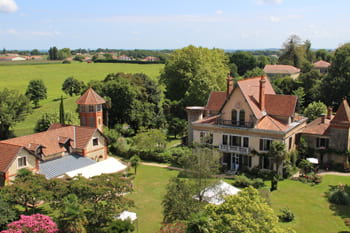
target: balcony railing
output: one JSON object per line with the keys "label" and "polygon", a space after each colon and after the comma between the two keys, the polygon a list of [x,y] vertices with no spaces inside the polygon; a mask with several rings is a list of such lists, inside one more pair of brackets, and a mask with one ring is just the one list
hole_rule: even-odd
{"label": "balcony railing", "polygon": [[254,123],[252,122],[248,122],[242,121],[234,122],[230,120],[224,120],[219,118],[218,120],[217,118],[217,123],[218,125],[222,125],[234,127],[252,128],[254,127]]}
{"label": "balcony railing", "polygon": [[245,154],[249,154],[249,148],[243,147],[235,146],[220,144],[219,146],[219,150],[223,152],[230,153],[236,153]]}

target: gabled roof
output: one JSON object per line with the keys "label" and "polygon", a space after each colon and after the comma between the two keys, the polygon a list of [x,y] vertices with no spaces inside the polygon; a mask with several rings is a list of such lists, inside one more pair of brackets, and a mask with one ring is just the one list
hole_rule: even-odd
{"label": "gabled roof", "polygon": [[260,120],[256,126],[257,129],[267,130],[280,131],[286,131],[289,127],[288,125],[284,124],[276,119],[273,118],[273,117],[266,115],[261,119]]}
{"label": "gabled roof", "polygon": [[8,144],[4,143],[0,143],[0,172],[6,172],[8,168],[19,152],[23,147],[21,146]]}
{"label": "gabled roof", "polygon": [[84,149],[89,141],[93,135],[98,129],[94,128],[78,126],[67,126],[59,128],[52,129],[42,132],[33,134],[0,141],[0,143],[10,144],[24,147],[26,148],[31,145],[36,144],[43,146],[42,152],[46,156],[66,151],[66,149],[59,143],[62,142],[62,138],[68,138],[76,141],[72,143],[73,148]]}
{"label": "gabled roof", "polygon": [[331,119],[330,119],[325,118],[325,121],[326,122],[322,123],[322,117],[320,117],[311,122],[303,129],[303,133],[309,134],[320,135],[324,135],[326,134],[328,129],[330,125],[331,120],[332,118],[333,120],[334,116],[331,116]]}
{"label": "gabled roof", "polygon": [[[263,112],[261,111],[259,107],[259,103],[260,81],[261,77],[254,77],[246,79],[240,80],[237,83],[239,88],[240,88],[243,95],[248,103],[248,104],[252,110],[256,118],[259,119],[263,116]],[[270,94],[274,95],[275,93],[269,80],[265,79],[266,80],[265,87],[265,94]]]}
{"label": "gabled roof", "polygon": [[213,111],[217,111],[218,112],[224,103],[226,99],[226,92],[211,92],[210,94],[207,102],[206,109]]}
{"label": "gabled roof", "polygon": [[89,88],[76,102],[77,104],[84,105],[92,105],[101,104],[105,103],[105,100],[100,96],[91,88]]}
{"label": "gabled roof", "polygon": [[333,119],[331,123],[350,123],[350,108],[348,103],[346,99],[344,98],[336,113],[334,118]]}
{"label": "gabled roof", "polygon": [[313,64],[314,67],[317,68],[327,68],[332,65],[328,62],[323,60],[320,60],[314,63]]}
{"label": "gabled roof", "polygon": [[292,95],[276,95],[266,94],[265,97],[265,103],[266,101],[265,107],[267,114],[271,115],[280,116],[293,116],[294,114],[297,101],[297,97]]}
{"label": "gabled roof", "polygon": [[301,72],[299,71],[301,70],[293,66],[289,65],[265,65],[264,70],[265,73],[276,74],[293,74]]}

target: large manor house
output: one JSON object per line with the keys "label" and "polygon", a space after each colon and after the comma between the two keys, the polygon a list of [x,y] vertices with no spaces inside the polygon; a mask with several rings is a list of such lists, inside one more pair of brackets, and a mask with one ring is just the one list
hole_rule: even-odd
{"label": "large manor house", "polygon": [[94,90],[90,88],[76,102],[79,106],[80,126],[69,125],[53,124],[47,131],[0,141],[0,186],[14,179],[17,174],[19,169],[26,168],[30,170],[44,175],[48,178],[60,177],[68,172],[90,165],[107,158],[107,143],[108,139],[103,135],[103,124],[102,105],[106,101],[97,94]]}
{"label": "large manor house", "polygon": [[232,78],[228,75],[226,92],[211,92],[207,102],[206,106],[191,106],[186,108],[189,123],[188,132],[188,142],[207,144],[217,147],[222,154],[221,162],[228,170],[235,171],[244,167],[248,169],[256,168],[282,171],[282,166],[278,167],[274,159],[269,156],[263,156],[269,151],[272,141],[283,141],[288,152],[295,149],[301,137],[305,139],[309,147],[314,148],[321,164],[332,163],[346,164],[347,160],[345,153],[349,148],[350,122],[350,108],[345,98],[334,116],[330,107],[328,113],[307,124],[307,119],[296,112],[298,100],[296,96],[290,95],[280,95],[276,94],[268,78],[264,76],[238,80],[235,86]]}

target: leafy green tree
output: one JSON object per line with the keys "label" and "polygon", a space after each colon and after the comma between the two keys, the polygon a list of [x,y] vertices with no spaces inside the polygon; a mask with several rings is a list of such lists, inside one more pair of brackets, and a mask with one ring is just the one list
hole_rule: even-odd
{"label": "leafy green tree", "polygon": [[282,141],[279,141],[275,140],[271,143],[270,148],[268,154],[273,158],[276,163],[278,173],[282,175],[283,163],[288,157],[288,156],[285,145]]}
{"label": "leafy green tree", "polygon": [[302,87],[300,87],[295,90],[294,90],[292,94],[298,97],[297,108],[298,110],[299,108],[299,113],[300,111],[301,113],[304,108],[305,95],[304,88]]}
{"label": "leafy green tree", "polygon": [[253,55],[252,53],[244,51],[240,51],[232,54],[230,58],[230,63],[234,63],[238,68],[238,73],[241,77],[242,76],[249,70],[251,70],[258,66],[256,59]]}
{"label": "leafy green tree", "polygon": [[61,231],[67,233],[77,233],[75,232],[85,233],[87,232],[85,228],[85,226],[88,222],[84,212],[83,206],[80,203],[76,195],[74,194],[70,194],[63,198],[63,207],[60,211],[60,215],[58,219],[58,224]]}
{"label": "leafy green tree", "polygon": [[299,78],[301,82],[302,87],[304,88],[305,94],[305,104],[306,106],[312,102],[315,101],[319,100],[321,98],[320,94],[322,81],[321,80],[321,76],[319,72],[315,70],[305,73],[301,74]]}
{"label": "leafy green tree", "polygon": [[165,149],[166,143],[166,136],[164,132],[162,130],[158,129],[152,129],[139,133],[133,138],[135,147],[139,150],[144,151],[161,151]]}
{"label": "leafy green tree", "polygon": [[57,54],[57,59],[59,60],[63,60],[71,56],[71,52],[69,48],[62,48],[64,49],[60,49]]}
{"label": "leafy green tree", "polygon": [[1,195],[0,197],[0,230],[4,230],[7,224],[16,219],[17,215],[15,209],[6,201],[4,199]]}
{"label": "leafy green tree", "polygon": [[211,219],[213,224],[212,233],[232,232],[239,233],[255,232],[268,233],[279,233],[284,231],[278,226],[278,219],[271,208],[259,194],[257,190],[252,187],[249,187],[242,190],[236,195],[227,197],[225,202],[220,205],[209,204],[206,208],[207,216]]}
{"label": "leafy green tree", "polygon": [[[43,113],[37,121],[34,130],[36,132],[42,132],[47,130],[53,123],[57,123],[60,122],[60,118],[58,113],[56,112],[54,113]],[[79,119],[77,117],[76,113],[67,112],[65,113],[64,114],[64,123],[66,124],[75,125],[79,123]]]}
{"label": "leafy green tree", "polygon": [[102,55],[105,57],[105,60],[112,60],[113,58],[112,54],[108,53]]}
{"label": "leafy green tree", "polygon": [[310,40],[306,40],[304,43],[305,52],[306,56],[306,58],[310,63],[314,62],[315,58],[315,55],[311,48],[311,42]]}
{"label": "leafy green tree", "polygon": [[141,161],[140,157],[136,155],[135,155],[131,157],[130,160],[131,167],[135,168],[134,169],[134,172],[136,176],[137,168],[139,165],[139,164]]}
{"label": "leafy green tree", "polygon": [[244,78],[255,77],[265,75],[265,73],[261,68],[257,67],[253,68],[252,70],[248,70],[244,75]]}
{"label": "leafy green tree", "polygon": [[324,78],[321,87],[321,91],[322,101],[328,105],[336,107],[339,106],[342,100],[345,96],[350,98],[350,89],[348,88],[350,85],[350,43],[347,43],[336,49],[332,63],[332,64],[329,70],[329,74]]}
{"label": "leafy green tree", "polygon": [[313,102],[311,103],[305,108],[304,113],[305,116],[308,117],[308,121],[312,121],[319,117],[322,114],[326,114],[327,112],[327,106],[323,103],[319,101],[317,102]]}
{"label": "leafy green tree", "polygon": [[39,101],[47,98],[47,89],[43,81],[44,80],[31,80],[29,83],[25,94],[33,103],[36,108],[40,107],[39,106]]}
{"label": "leafy green tree", "polygon": [[227,63],[227,58],[223,50],[217,49],[209,49],[190,45],[190,46],[173,51],[170,56],[161,74],[161,79],[166,87],[166,97],[172,100],[179,100],[183,102],[185,106],[192,105],[204,105],[210,92],[216,90],[224,90],[226,83],[226,77],[229,70]]}
{"label": "leafy green tree", "polygon": [[200,203],[192,197],[195,195],[195,190],[194,190],[191,182],[185,179],[177,178],[172,178],[169,182],[166,189],[166,193],[164,197],[162,202],[163,210],[163,222],[168,223],[184,220],[188,220],[191,215],[202,209],[201,203]]}
{"label": "leafy green tree", "polygon": [[86,88],[84,82],[78,80],[73,77],[69,77],[63,82],[62,87],[62,91],[63,91],[67,94],[71,96],[76,95],[77,95],[81,94],[84,89]]}
{"label": "leafy green tree", "polygon": [[256,64],[259,68],[264,69],[264,68],[267,64],[271,64],[270,57],[264,55],[260,55],[256,57]]}
{"label": "leafy green tree", "polygon": [[305,48],[302,43],[300,37],[296,35],[292,35],[283,43],[282,53],[279,58],[279,63],[282,64],[291,65],[296,67],[301,68],[303,63],[305,62]]}
{"label": "leafy green tree", "polygon": [[187,127],[187,121],[176,117],[172,118],[168,124],[169,124],[168,129],[170,134],[174,135],[175,139],[179,134],[180,137],[184,135]]}
{"label": "leafy green tree", "polygon": [[282,77],[276,77],[276,78],[272,80],[273,85],[277,87],[281,92],[280,94],[284,94],[288,95],[292,94],[294,90],[295,90],[299,87],[299,83],[295,80],[293,79],[289,76],[286,76]]}
{"label": "leafy green tree", "polygon": [[103,232],[106,233],[130,233],[134,232],[135,228],[133,224],[132,224],[130,220],[124,220],[126,221],[119,220],[115,220],[108,224],[108,225],[104,230]]}
{"label": "leafy green tree", "polygon": [[61,99],[59,109],[59,121],[61,125],[65,125],[65,116],[64,109],[63,98],[61,95]]}
{"label": "leafy green tree", "polygon": [[316,60],[323,60],[328,62],[332,62],[331,61],[333,57],[333,56],[330,52],[325,49],[320,49],[316,51],[315,54]]}
{"label": "leafy green tree", "polygon": [[18,91],[5,88],[0,93],[0,139],[6,139],[12,136],[11,129],[16,123],[23,120],[27,114],[31,112],[31,108],[29,100],[26,96],[18,93]]}
{"label": "leafy green tree", "polygon": [[48,56],[49,60],[58,60],[58,49],[54,46],[55,47],[50,47],[49,52],[48,50],[49,58]]}
{"label": "leafy green tree", "polygon": [[33,49],[30,53],[32,56],[36,55],[40,55],[41,54],[39,50],[37,49]]}
{"label": "leafy green tree", "polygon": [[83,62],[84,60],[84,56],[80,55],[75,55],[77,56],[74,56],[73,60]]}
{"label": "leafy green tree", "polygon": [[188,221],[188,224],[186,233],[211,233],[213,228],[212,226],[213,224],[211,220],[208,216],[207,217],[203,211],[196,213],[191,215],[191,217]]}

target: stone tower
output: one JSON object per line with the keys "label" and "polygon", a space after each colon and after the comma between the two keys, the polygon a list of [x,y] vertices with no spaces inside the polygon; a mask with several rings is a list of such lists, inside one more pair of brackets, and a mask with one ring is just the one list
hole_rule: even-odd
{"label": "stone tower", "polygon": [[103,115],[102,106],[105,102],[105,100],[101,97],[91,88],[90,88],[75,102],[79,105],[80,125],[83,126],[97,128],[101,131],[103,131]]}

